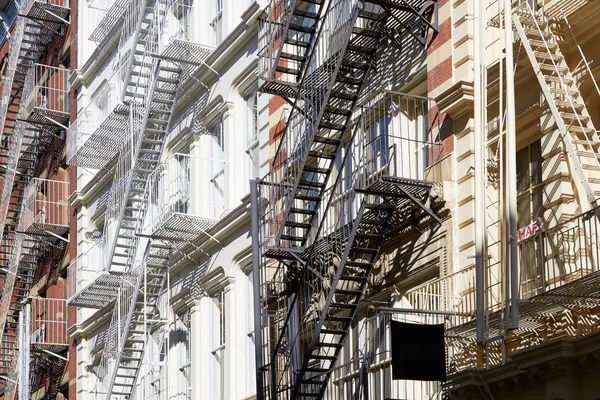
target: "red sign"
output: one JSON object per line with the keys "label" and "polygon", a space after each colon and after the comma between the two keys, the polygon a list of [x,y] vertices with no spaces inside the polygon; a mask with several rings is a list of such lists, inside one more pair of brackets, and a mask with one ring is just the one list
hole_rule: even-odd
{"label": "red sign", "polygon": [[541,227],[541,224],[537,222],[539,221],[534,221],[528,225],[518,230],[518,240],[519,242],[533,236],[539,231]]}

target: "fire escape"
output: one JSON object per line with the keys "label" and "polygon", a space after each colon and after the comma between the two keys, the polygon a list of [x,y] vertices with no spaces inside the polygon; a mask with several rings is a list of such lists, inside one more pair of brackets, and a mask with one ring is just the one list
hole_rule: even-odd
{"label": "fire escape", "polygon": [[[29,293],[35,279],[39,263],[64,252],[64,243],[60,238],[68,229],[67,208],[68,184],[64,182],[43,180],[33,177],[39,172],[36,168],[41,156],[52,157],[53,173],[58,169],[61,145],[69,118],[68,107],[68,70],[37,63],[45,60],[49,44],[63,41],[71,12],[67,2],[30,1],[21,3],[20,13],[9,41],[9,51],[2,88],[1,114],[2,128],[1,138],[3,186],[0,200],[1,246],[4,280],[0,302],[0,337],[3,373],[10,379],[3,381],[6,398],[14,398],[17,381],[29,379],[29,373],[25,376],[17,372],[17,360],[26,353],[23,363],[35,373],[36,366],[58,360],[55,365],[59,366],[66,351],[66,336],[51,353],[39,351],[33,345],[19,346],[17,342],[25,337],[20,327],[23,305],[28,302]],[[45,336],[38,333],[37,343],[45,342]],[[46,193],[38,191],[41,181]]]}
{"label": "fire escape", "polygon": [[[599,208],[594,196],[596,182],[593,175],[600,165],[598,154],[599,139],[574,76],[562,53],[556,36],[551,29],[552,23],[541,10],[533,10],[528,2],[523,2],[513,10],[512,25],[524,49],[524,61],[531,65],[548,109],[552,116],[558,145],[555,151],[563,156],[572,174],[570,184],[577,187],[579,214],[552,225],[550,221],[536,221],[529,226],[524,238],[519,242],[519,327],[509,327],[502,292],[502,282],[498,277],[496,262],[490,260],[485,270],[486,282],[482,289],[477,288],[475,266],[460,270],[412,289],[404,295],[413,307],[438,312],[448,313],[446,340],[449,372],[500,365],[506,361],[508,351],[524,350],[561,337],[578,337],[597,331],[598,325],[597,308],[600,300],[598,262],[600,251],[598,244]],[[485,290],[485,343],[477,343],[476,290]]]}
{"label": "fire escape", "polygon": [[[437,1],[355,1],[334,0],[330,1],[276,1],[271,4],[260,29],[261,57],[259,74],[262,91],[284,97],[292,106],[269,173],[259,184],[260,197],[266,199],[265,211],[261,213],[259,242],[261,255],[260,284],[261,340],[256,340],[264,359],[256,361],[262,376],[262,396],[272,399],[321,398],[365,291],[381,246],[389,232],[410,223],[415,213],[428,221],[422,225],[428,230],[442,221],[431,208],[430,191],[434,183],[398,175],[394,165],[396,155],[387,133],[371,138],[368,127],[373,123],[375,111],[361,101],[369,77],[377,73],[378,50],[388,44],[396,47],[409,38],[424,46],[436,29]],[[385,102],[385,95],[375,103]]]}
{"label": "fire escape", "polygon": [[[134,397],[139,374],[143,367],[148,339],[154,325],[163,323],[165,317],[160,311],[168,280],[170,255],[182,245],[181,237],[196,237],[216,221],[189,215],[190,210],[183,206],[187,198],[179,198],[177,205],[169,203],[175,197],[157,198],[156,185],[162,186],[163,175],[156,172],[168,170],[162,159],[176,101],[183,93],[180,89],[200,67],[208,67],[205,61],[213,49],[186,40],[186,32],[178,31],[167,44],[164,32],[169,15],[187,12],[187,3],[171,0],[132,0],[115,2],[90,38],[101,45],[118,26],[121,30],[118,55],[120,67],[116,75],[121,101],[99,126],[92,128],[84,110],[69,132],[70,149],[67,157],[69,163],[87,168],[107,170],[115,174],[106,205],[106,214],[102,231],[89,254],[101,254],[102,264],[94,271],[86,271],[81,258],[71,265],[68,272],[68,302],[72,307],[97,308],[113,305],[112,318],[105,338],[104,349],[95,372],[98,377],[97,390],[109,399]],[[152,224],[146,224],[148,218],[156,218]],[[183,192],[178,189],[173,195],[182,196]]]}

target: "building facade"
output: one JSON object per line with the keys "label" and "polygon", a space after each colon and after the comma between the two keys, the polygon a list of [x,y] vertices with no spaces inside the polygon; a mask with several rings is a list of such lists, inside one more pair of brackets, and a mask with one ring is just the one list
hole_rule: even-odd
{"label": "building facade", "polygon": [[76,28],[70,23],[77,7],[66,1],[9,1],[2,4],[2,39],[1,151],[1,177],[2,190],[0,200],[2,279],[2,296],[0,301],[1,383],[2,398],[63,398],[69,395],[69,341],[67,331],[69,316],[66,304],[66,268],[76,251],[69,247],[69,232],[71,224],[68,199],[70,192],[69,172],[64,155],[66,136],[72,105],[68,82],[76,49],[73,43]]}
{"label": "building facade", "polygon": [[[9,1],[0,12],[2,18],[1,199],[0,396],[6,399],[305,399],[598,399],[598,217],[600,92],[594,24],[600,5],[592,0],[483,1],[443,0],[92,0],[77,2],[24,0],[21,4]],[[444,325],[447,382],[393,379],[391,321]]]}

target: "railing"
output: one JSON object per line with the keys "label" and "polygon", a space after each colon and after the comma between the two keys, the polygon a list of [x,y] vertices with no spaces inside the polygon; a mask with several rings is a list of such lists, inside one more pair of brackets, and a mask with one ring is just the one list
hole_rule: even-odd
{"label": "railing", "polygon": [[78,112],[77,119],[71,123],[67,131],[67,163],[87,168],[98,169],[103,166],[116,155],[125,139],[128,128],[127,117],[122,114],[128,108],[120,103],[117,91],[122,76],[128,64],[124,61],[116,67],[114,72],[105,84],[94,93],[86,107]]}
{"label": "railing", "polygon": [[46,231],[53,231],[53,227],[59,227],[68,228],[69,224],[69,205],[68,201],[69,193],[69,183],[61,181],[33,178],[25,192],[25,199],[23,219],[23,229],[27,232],[43,233]]}
{"label": "railing", "polygon": [[268,201],[269,223],[273,226],[273,234],[266,237],[263,246],[267,248],[284,247],[293,251],[292,247],[298,247],[298,243],[280,242],[279,240],[284,233],[286,221],[289,217],[289,212],[292,207],[304,207],[296,198],[296,192],[309,152],[313,145],[314,138],[318,131],[318,126],[328,101],[338,68],[362,4],[355,1],[334,0],[324,17],[320,35],[317,39],[312,57],[306,64],[308,69],[301,84],[304,95],[296,103],[287,121],[285,132],[279,144],[270,173],[264,179],[271,186],[271,192],[267,197]]}
{"label": "railing", "polygon": [[104,249],[99,244],[93,244],[88,250],[78,256],[67,268],[67,305],[71,302],[75,296],[97,279],[101,274],[105,273],[104,269],[106,264],[104,261],[105,255]]}
{"label": "railing", "polygon": [[[285,391],[296,378],[293,372],[300,368],[300,354],[305,343],[315,332],[325,298],[332,289],[331,281],[345,247],[352,239],[351,222],[358,220],[363,212],[364,195],[355,189],[366,188],[384,175],[414,179],[439,179],[439,162],[445,155],[439,140],[440,123],[435,106],[431,99],[399,93],[385,92],[368,100],[361,108],[361,117],[354,127],[355,131],[352,141],[344,146],[343,161],[336,166],[323,197],[324,210],[319,210],[318,221],[322,221],[319,227],[313,226],[308,243],[314,249],[301,278],[294,275],[297,271],[283,263],[279,264],[267,260],[263,270],[261,294],[269,309],[267,328],[262,331],[270,353],[270,368],[275,369],[267,379],[271,381],[266,390]],[[472,270],[455,276],[455,289],[464,288],[466,299],[463,304],[455,300],[446,302],[448,307],[465,308],[473,303],[474,287],[469,278]],[[270,243],[268,236],[274,232],[274,222],[268,209],[262,218],[261,240],[267,238],[263,243]],[[281,196],[273,186],[266,186],[270,196]],[[408,152],[413,163],[402,164],[404,155]],[[297,290],[290,288],[291,280],[299,282]],[[425,302],[416,292],[413,296],[415,301]],[[290,324],[296,324],[294,334],[287,330]],[[449,293],[438,287],[434,293],[440,294]],[[286,234],[294,236],[293,230],[288,230]],[[277,197],[272,197],[270,201],[278,201]],[[293,292],[284,295],[284,291]]]}
{"label": "railing", "polygon": [[518,244],[519,252],[521,298],[531,298],[568,284],[576,284],[578,279],[597,273],[599,269],[598,262],[600,258],[600,228],[598,219],[595,214],[598,210],[594,209],[569,220],[555,227],[547,228],[542,227],[538,233],[529,238],[523,240]]}
{"label": "railing", "polygon": [[150,227],[151,232],[154,232],[165,224],[173,215],[180,214],[217,221],[224,211],[223,193],[224,187],[224,174],[225,162],[220,160],[196,157],[185,154],[174,154],[156,169],[149,178],[150,206],[148,210]]}
{"label": "railing", "polygon": [[443,316],[408,312],[404,313],[381,313],[361,321],[349,332],[345,347],[340,352],[340,364],[333,370],[331,379],[328,383],[324,399],[351,399],[356,391],[356,382],[362,379],[369,399],[442,400],[443,389],[441,382],[431,382],[407,380],[394,380],[392,370],[392,340],[390,326],[390,321],[396,321],[419,324],[441,324],[445,322]]}
{"label": "railing", "polygon": [[34,64],[32,78],[34,79],[32,92],[25,101],[25,115],[29,116],[38,109],[42,112],[51,112],[49,118],[57,118],[52,115],[58,113],[69,115],[69,77],[70,73],[68,69],[61,68],[38,64]]}
{"label": "railing", "polygon": [[[359,107],[361,117],[358,123],[359,137],[364,138],[352,144],[352,149],[355,165],[348,163],[342,167],[338,164],[335,172],[343,174],[342,183],[332,200],[339,203],[346,202],[353,174],[361,177],[360,187],[366,187],[380,177],[383,170],[387,169],[391,175],[405,178],[435,182],[440,180],[442,174],[440,161],[447,156],[441,143],[440,131],[442,122],[435,102],[430,98],[392,91],[383,91],[364,101]],[[278,228],[287,234],[293,233],[287,228],[282,228],[282,211],[279,207],[284,189],[278,185],[271,185],[267,197],[270,203],[264,221],[269,225],[263,229],[263,248],[273,247],[277,241]],[[275,209],[280,212],[274,214]]]}
{"label": "railing", "polygon": [[67,307],[65,299],[59,299],[31,297],[31,327],[30,329],[32,345],[47,345],[51,346],[68,344],[67,323]]}
{"label": "railing", "polygon": [[51,4],[51,5],[60,7],[69,8],[69,4],[70,4],[69,0],[33,0],[29,2],[31,3],[36,2],[46,4]]}

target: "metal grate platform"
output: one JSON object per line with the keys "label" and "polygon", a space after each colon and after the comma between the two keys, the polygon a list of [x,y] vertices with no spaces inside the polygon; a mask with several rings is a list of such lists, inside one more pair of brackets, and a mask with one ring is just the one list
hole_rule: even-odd
{"label": "metal grate platform", "polygon": [[160,55],[160,58],[178,65],[188,76],[193,74],[200,66],[206,66],[205,61],[210,55],[215,48],[180,39],[172,39]]}
{"label": "metal grate platform", "polygon": [[26,15],[33,20],[43,21],[43,25],[40,25],[42,29],[42,34],[52,37],[54,35],[58,35],[62,36],[66,33],[65,25],[65,21],[69,21],[70,11],[70,7],[65,7],[50,3],[41,1],[33,1]]}
{"label": "metal grate platform", "polygon": [[204,235],[211,227],[215,225],[218,220],[208,218],[198,217],[181,213],[174,213],[163,220],[164,221],[156,227],[155,227],[152,234],[155,236],[163,238],[170,238],[174,240],[173,247],[178,247],[186,244],[185,240],[181,243],[180,239],[189,240],[194,240],[200,236]]}
{"label": "metal grate platform", "polygon": [[[68,163],[81,167],[95,169],[101,169],[109,161],[114,158],[121,149],[123,141],[126,139],[129,127],[129,106],[120,102],[112,112],[93,133],[83,132],[69,132],[69,134],[78,136],[76,140],[81,140],[81,144]],[[87,141],[82,137],[89,134]]]}
{"label": "metal grate platform", "polygon": [[116,0],[104,17],[92,33],[89,39],[99,44],[103,42],[115,29],[117,29],[123,19],[127,6],[130,0]]}
{"label": "metal grate platform", "polygon": [[68,300],[68,306],[74,307],[93,308],[99,309],[109,304],[117,298],[117,290],[120,286],[125,275],[123,272],[111,271],[100,273],[96,279]]}

